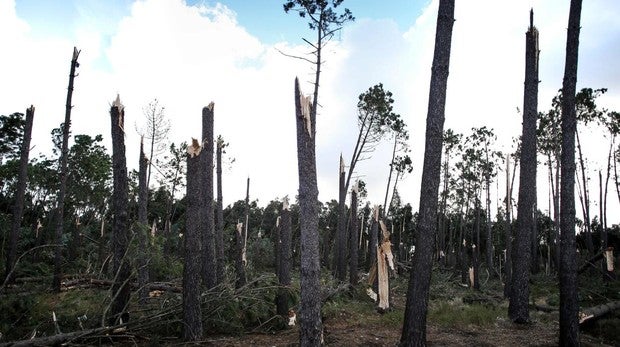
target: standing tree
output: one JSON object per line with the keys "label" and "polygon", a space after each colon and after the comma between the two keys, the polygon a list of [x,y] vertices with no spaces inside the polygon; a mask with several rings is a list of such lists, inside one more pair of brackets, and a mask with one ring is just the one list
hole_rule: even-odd
{"label": "standing tree", "polygon": [[216,169],[217,195],[215,217],[215,244],[216,250],[217,272],[217,281],[219,285],[225,281],[225,261],[223,235],[224,224],[223,215],[223,203],[222,180],[222,155],[224,148],[228,145],[224,141],[221,135],[217,137],[216,158]]}
{"label": "standing tree", "polygon": [[208,106],[203,108],[202,113],[202,121],[203,149],[200,154],[201,166],[202,173],[200,177],[204,190],[202,206],[202,213],[204,214],[205,228],[202,232],[203,281],[204,285],[209,289],[214,287],[217,282],[214,230],[213,185],[213,148],[214,138],[213,134],[214,128],[214,104],[212,101]]}
{"label": "standing tree", "polygon": [[533,24],[533,9],[530,13],[530,25],[526,35],[526,60],[523,115],[523,128],[521,148],[520,170],[517,217],[517,226],[514,237],[514,251],[512,255],[513,270],[511,291],[509,307],[509,316],[512,321],[518,323],[524,323],[529,322],[529,295],[530,251],[532,231],[535,226],[536,186],[536,167],[537,163],[536,138],[537,105],[538,97],[538,30]]}
{"label": "standing tree", "polygon": [[147,188],[150,184],[151,173],[153,164],[153,160],[157,152],[161,153],[164,148],[163,143],[168,137],[170,130],[170,123],[165,114],[165,107],[159,105],[158,99],[154,99],[142,110],[146,119],[146,129],[140,131],[144,137],[150,141],[150,150],[148,162]]}
{"label": "standing tree", "polygon": [[358,208],[358,201],[359,181],[356,181],[351,192],[350,223],[349,221],[350,248],[349,267],[349,282],[351,286],[356,286],[358,281]]}
{"label": "standing tree", "polygon": [[55,238],[55,243],[59,246],[55,248],[54,263],[54,273],[52,287],[55,292],[60,292],[62,273],[61,267],[62,259],[62,237],[64,225],[64,207],[67,185],[68,167],[67,169],[68,145],[71,119],[72,99],[74,80],[76,76],[76,70],[79,66],[78,59],[80,52],[75,46],[74,48],[70,68],[69,80],[66,103],[65,114],[65,118],[63,128],[62,146],[60,160],[60,184],[58,194],[56,213]]}
{"label": "standing tree", "polygon": [[148,289],[145,287],[149,280],[149,273],[147,256],[148,252],[147,248],[149,244],[148,241],[148,218],[147,220],[148,204],[147,169],[148,161],[144,152],[144,143],[142,137],[140,145],[139,167],[138,178],[138,220],[137,229],[139,246],[138,269],[138,275],[139,297],[141,303],[145,303],[148,296]]}
{"label": "standing tree", "polygon": [[416,241],[416,246],[408,288],[405,314],[400,344],[406,346],[424,346],[426,342],[426,323],[432,264],[433,247],[436,231],[436,221],[440,176],[443,129],[445,118],[445,105],[450,56],[452,31],[454,20],[455,0],[440,0],[439,5],[432,70],[426,126],[424,162],[421,182],[420,203]]}
{"label": "standing tree", "polygon": [[[337,242],[335,245],[335,252],[337,260],[336,267],[338,276],[336,276],[339,280],[344,281],[346,274],[346,257],[339,255],[344,254],[346,246],[346,229],[345,198],[353,173],[358,162],[368,158],[363,156],[372,152],[387,132],[391,130],[395,131],[395,136],[406,136],[406,132],[404,132],[404,124],[399,115],[392,112],[394,100],[390,91],[385,91],[381,83],[370,88],[359,96],[358,106],[358,125],[359,129],[356,142],[346,177],[340,187],[339,205],[337,231]],[[341,175],[344,175],[344,166],[341,162]]]}
{"label": "standing tree", "polygon": [[20,160],[17,187],[15,195],[15,201],[13,207],[13,216],[6,260],[5,269],[5,279],[12,283],[13,278],[12,274],[17,255],[17,245],[23,217],[25,193],[28,176],[28,161],[29,157],[31,136],[33,124],[34,113],[35,109],[32,106],[27,109],[25,123],[23,129],[23,139],[20,151]]}
{"label": "standing tree", "polygon": [[128,184],[124,137],[124,108],[118,95],[110,110],[111,120],[112,148],[113,182],[112,207],[113,215],[113,237],[112,241],[113,253],[113,272],[115,277],[112,291],[111,316],[109,320],[110,325],[129,321],[129,315],[127,308],[129,301],[131,288],[129,282],[131,273],[127,253],[129,242],[128,217]]}
{"label": "standing tree", "polygon": [[561,191],[560,222],[561,226],[560,253],[560,346],[579,346],[579,319],[578,315],[579,307],[577,284],[575,225],[575,202],[574,198],[575,172],[575,136],[577,124],[575,102],[578,63],[578,55],[581,11],[582,5],[582,0],[571,0],[567,34],[565,69],[563,83],[562,114],[561,128],[562,132],[561,165]]}
{"label": "standing tree", "polygon": [[319,256],[319,240],[318,225],[319,209],[315,149],[316,121],[316,113],[311,103],[311,97],[302,95],[299,86],[299,80],[295,78],[295,100],[298,160],[299,192],[298,190],[300,213],[299,217],[301,252],[300,277],[301,292],[300,315],[300,346],[320,346],[323,341],[323,333],[321,317],[320,265]]}
{"label": "standing tree", "polygon": [[200,303],[200,286],[201,262],[195,260],[201,258],[201,246],[204,223],[203,198],[205,188],[202,179],[203,162],[200,156],[202,149],[198,140],[192,138],[192,144],[187,147],[187,197],[186,230],[184,236],[184,244],[185,248],[183,278],[183,339],[187,341],[198,341],[202,336],[202,315]]}

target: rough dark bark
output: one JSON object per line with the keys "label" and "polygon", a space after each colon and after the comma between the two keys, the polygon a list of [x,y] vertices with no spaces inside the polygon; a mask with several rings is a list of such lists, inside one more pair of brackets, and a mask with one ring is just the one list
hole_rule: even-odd
{"label": "rough dark bark", "polygon": [[148,254],[148,248],[149,244],[148,239],[149,229],[147,216],[148,198],[147,175],[148,160],[144,152],[144,144],[142,138],[140,145],[139,167],[138,178],[138,224],[136,230],[138,237],[139,248],[138,251],[138,273],[139,299],[141,303],[144,303],[148,297],[148,289],[146,285],[149,281]]}
{"label": "rough dark bark", "polygon": [[346,268],[346,252],[347,240],[346,219],[347,217],[345,212],[346,208],[345,203],[346,195],[347,191],[345,185],[345,172],[344,161],[341,154],[340,158],[339,169],[339,204],[338,211],[339,209],[337,228],[335,249],[335,256],[334,256],[336,264],[335,269],[335,276],[338,281],[343,282],[346,280],[347,269]]}
{"label": "rough dark bark", "polygon": [[[65,114],[65,119],[63,125],[63,138],[60,161],[60,176],[59,189],[55,214],[56,221],[55,230],[55,243],[61,246],[64,224],[64,202],[65,198],[68,172],[67,164],[68,160],[68,144],[71,119],[72,101],[72,97],[74,86],[74,79],[76,76],[76,70],[79,66],[78,59],[80,51],[74,47],[70,68],[69,80],[66,103]],[[62,264],[62,251],[63,247],[56,247],[54,258],[54,273],[52,287],[55,292],[60,292],[62,275],[61,262]]]}
{"label": "rough dark bark", "polygon": [[217,196],[215,216],[215,232],[216,254],[217,267],[216,271],[217,277],[217,283],[220,284],[225,282],[225,258],[224,254],[223,229],[224,222],[223,217],[223,204],[222,181],[222,154],[224,143],[221,137],[218,137],[216,155],[216,162],[217,192]]}
{"label": "rough dark bark", "polygon": [[430,85],[428,110],[426,124],[425,151],[421,184],[419,217],[416,240],[416,250],[414,254],[411,274],[409,283],[403,328],[400,342],[402,346],[426,346],[426,322],[428,307],[428,298],[431,276],[433,247],[436,231],[436,219],[438,202],[444,122],[445,118],[445,105],[450,56],[452,32],[454,21],[454,0],[440,0],[439,5],[432,72]]}
{"label": "rough dark bark", "polygon": [[14,203],[11,229],[6,257],[5,272],[5,281],[10,284],[14,279],[11,275],[17,256],[17,246],[23,217],[25,193],[28,176],[28,165],[32,128],[35,108],[31,105],[26,112],[25,124],[23,138],[20,151],[20,160],[17,184]]}
{"label": "rough dark bark", "polygon": [[371,270],[374,265],[376,268],[377,260],[378,234],[379,222],[378,216],[379,214],[379,206],[375,206],[372,210],[371,222],[371,226],[369,231],[370,235],[369,234],[368,255],[368,271],[372,271]]}
{"label": "rough dark bark", "polygon": [[505,235],[505,252],[506,258],[504,268],[504,273],[505,277],[504,282],[504,297],[509,298],[511,293],[512,271],[512,232],[511,209],[512,194],[510,180],[510,158],[508,155],[506,165],[506,198]]}
{"label": "rough dark bark", "polygon": [[580,21],[582,4],[582,0],[571,0],[567,34],[565,69],[563,82],[562,115],[561,124],[562,134],[560,223],[561,227],[560,244],[560,336],[559,345],[564,346],[579,346],[579,320],[578,316],[579,308],[577,278],[575,227],[575,199],[574,195],[575,175],[575,136],[577,123],[576,116],[576,91]]}
{"label": "rough dark bark", "polygon": [[187,196],[186,229],[184,235],[184,245],[185,249],[184,256],[183,285],[183,340],[192,341],[200,340],[203,334],[202,323],[202,315],[200,303],[201,262],[195,260],[200,258],[203,227],[204,227],[203,198],[205,188],[202,181],[203,168],[200,153],[203,150],[197,140],[193,139],[192,144],[188,146],[187,169]]}
{"label": "rough dark bark", "polygon": [[129,315],[127,308],[129,302],[131,289],[129,283],[131,272],[127,252],[129,243],[128,214],[128,184],[124,137],[124,109],[118,97],[110,109],[111,121],[112,147],[113,181],[112,208],[113,216],[113,233],[112,237],[113,259],[113,271],[115,278],[112,292],[111,315],[109,319],[110,325],[129,321]]}
{"label": "rough dark bark", "polygon": [[300,346],[317,346],[321,344],[323,339],[323,333],[321,315],[319,244],[318,221],[319,209],[315,149],[316,121],[316,99],[318,87],[318,72],[315,87],[315,96],[311,107],[309,98],[301,94],[298,78],[295,79],[295,99],[299,187],[300,225],[301,259],[300,270],[301,293],[300,314]]}
{"label": "rough dark bark", "polygon": [[351,195],[350,222],[349,226],[350,242],[349,272],[349,283],[353,286],[357,285],[358,279],[358,220],[357,216],[358,194],[358,184],[357,181],[352,190]]}
{"label": "rough dark bark", "polygon": [[204,216],[205,228],[202,232],[203,279],[203,283],[207,289],[213,288],[217,284],[215,245],[213,193],[213,169],[214,117],[214,104],[212,101],[208,106],[203,108],[202,113],[202,124],[203,148],[200,153],[201,167],[204,173],[200,175],[204,189],[202,208]]}
{"label": "rough dark bark", "polygon": [[238,289],[244,286],[247,282],[245,269],[246,261],[246,254],[244,233],[243,231],[244,223],[237,223],[235,233],[236,256],[235,261],[235,272],[236,276],[235,283],[236,288]]}
{"label": "rough dark bark", "polygon": [[535,220],[536,192],[536,131],[538,84],[538,31],[533,24],[533,12],[530,11],[530,25],[526,35],[526,62],[525,73],[522,140],[520,162],[520,168],[517,216],[517,227],[515,231],[513,249],[513,267],[511,293],[508,313],[511,320],[517,323],[524,323],[529,322],[529,282],[531,254],[531,238]]}
{"label": "rough dark bark", "polygon": [[278,228],[279,230],[279,237],[277,241],[278,245],[278,278],[280,287],[276,298],[277,314],[287,318],[289,309],[289,291],[287,288],[291,283],[291,275],[290,273],[292,257],[291,249],[292,243],[292,226],[291,213],[288,204],[288,199],[284,200]]}

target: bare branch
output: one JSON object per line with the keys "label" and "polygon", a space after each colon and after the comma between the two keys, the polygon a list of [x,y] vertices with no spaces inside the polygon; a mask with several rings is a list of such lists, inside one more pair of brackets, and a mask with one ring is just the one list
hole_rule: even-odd
{"label": "bare branch", "polygon": [[287,57],[303,60],[312,64],[316,64],[316,62],[315,62],[303,57],[292,55],[285,53],[279,49],[274,47],[274,49],[278,51],[281,54]]}

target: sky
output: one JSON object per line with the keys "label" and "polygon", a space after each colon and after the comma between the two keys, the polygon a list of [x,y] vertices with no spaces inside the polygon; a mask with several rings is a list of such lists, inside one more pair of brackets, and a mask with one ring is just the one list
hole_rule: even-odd
{"label": "sky", "polygon": [[[157,97],[172,125],[169,141],[177,143],[200,136],[201,108],[215,102],[215,131],[230,143],[226,155],[236,160],[224,170],[224,204],[244,198],[246,177],[251,177],[251,198],[264,205],[274,198],[295,197],[298,186],[293,89],[294,77],[299,76],[303,92],[312,91],[313,66],[301,60],[284,57],[279,51],[302,56],[311,51],[301,38],[312,41],[316,34],[294,13],[284,14],[281,0],[246,1],[134,0],[0,0],[0,115],[23,111],[32,104],[36,107],[32,143],[34,152],[50,153],[51,143],[50,131],[63,121],[71,54],[74,46],[81,50],[73,100],[72,134],[104,135],[106,146],[111,149],[109,108],[118,93],[125,107],[127,161],[130,169],[137,168],[140,136],[136,130],[144,126],[144,106]],[[320,201],[336,199],[340,153],[349,163],[357,133],[357,96],[378,82],[394,93],[394,111],[400,114],[408,126],[414,171],[398,184],[401,198],[418,208],[428,96],[438,1],[387,0],[348,0],[343,3],[357,19],[347,24],[324,49],[317,127],[317,164]],[[525,33],[529,24],[529,9],[534,8],[534,22],[540,33],[539,111],[545,111],[562,83],[569,0],[469,0],[457,1],[448,84],[445,127],[467,134],[472,127],[488,126],[498,135],[497,149],[510,151],[513,137],[520,136],[523,99]],[[620,112],[620,2],[616,0],[591,0],[583,3],[577,87],[609,88],[598,104]],[[355,175],[365,181],[372,203],[383,203],[391,153],[390,140],[384,141],[369,159],[358,164]],[[583,130],[584,148],[592,173],[603,167],[607,141],[599,130]],[[547,210],[547,187],[539,187],[539,208]],[[504,198],[502,175],[492,194],[494,201]],[[610,211],[620,211],[614,192],[610,191]],[[590,183],[591,195],[598,196],[594,178]],[[539,180],[546,180],[544,166],[539,166]],[[599,209],[594,202],[593,215]]]}

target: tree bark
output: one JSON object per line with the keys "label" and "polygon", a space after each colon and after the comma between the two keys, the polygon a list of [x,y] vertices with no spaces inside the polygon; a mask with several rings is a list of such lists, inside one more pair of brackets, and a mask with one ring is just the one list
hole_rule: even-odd
{"label": "tree bark", "polygon": [[409,283],[403,327],[400,343],[404,346],[426,346],[426,323],[431,275],[433,247],[436,231],[436,221],[444,123],[445,119],[445,105],[450,56],[452,30],[454,22],[454,0],[440,0],[439,5],[432,72],[430,84],[429,99],[426,127],[424,162],[421,184],[419,216],[416,241],[416,249],[414,254],[411,274]]}
{"label": "tree bark", "polygon": [[505,232],[505,245],[506,259],[504,267],[505,280],[504,281],[504,297],[509,298],[511,293],[512,271],[512,227],[511,214],[512,194],[510,180],[510,158],[508,155],[506,166],[506,209]]}
{"label": "tree bark", "polygon": [[530,25],[526,35],[526,59],[524,93],[522,146],[521,147],[519,186],[517,214],[517,227],[515,231],[512,258],[513,266],[511,291],[508,315],[513,322],[520,323],[529,322],[529,282],[531,254],[531,238],[533,225],[535,221],[534,217],[536,200],[536,167],[537,163],[536,152],[536,132],[538,85],[538,30],[533,24],[533,11],[530,11]]}
{"label": "tree bark", "polygon": [[337,238],[335,246],[335,257],[336,262],[335,271],[335,276],[338,281],[343,282],[346,280],[346,249],[347,243],[346,216],[346,208],[345,201],[346,197],[345,176],[345,168],[343,159],[341,154],[340,158],[339,173],[339,205],[338,209],[343,212],[338,214],[337,233]]}
{"label": "tree bark", "polygon": [[582,209],[584,220],[585,241],[587,250],[588,250],[589,254],[594,254],[594,243],[593,245],[591,226],[590,209],[589,192],[587,183],[589,179],[586,175],[585,163],[583,159],[582,151],[580,142],[579,133],[576,128],[575,134],[577,143],[577,150],[579,157],[579,164],[581,173],[582,195]]}
{"label": "tree bark", "polygon": [[193,139],[192,144],[188,147],[187,168],[187,197],[186,228],[184,236],[184,245],[185,249],[184,256],[183,285],[183,339],[187,341],[196,341],[201,339],[203,334],[202,323],[202,315],[200,301],[201,263],[195,260],[200,259],[202,238],[201,234],[204,226],[203,197],[205,188],[202,181],[203,168],[200,153],[203,149],[197,140]]}
{"label": "tree bark", "polygon": [[[315,149],[316,121],[316,99],[318,92],[318,70],[315,86],[315,97],[310,106],[310,98],[302,95],[299,86],[299,80],[295,78],[295,100],[297,141],[299,188],[300,224],[301,259],[300,278],[301,290],[300,317],[300,346],[319,346],[323,340],[323,333],[321,317],[321,303],[318,220],[319,212]],[[318,56],[316,62],[320,62]],[[318,47],[321,47],[320,40]]]}
{"label": "tree bark", "polygon": [[128,184],[124,137],[124,109],[118,97],[110,109],[111,120],[112,148],[113,178],[112,210],[113,214],[113,237],[112,241],[113,251],[113,272],[115,276],[114,284],[112,288],[112,294],[111,315],[109,319],[110,325],[129,321],[129,314],[127,310],[131,291],[129,282],[131,273],[127,253],[129,242],[128,217]]}
{"label": "tree bark", "polygon": [[140,144],[139,168],[138,179],[139,183],[138,208],[138,222],[137,229],[139,246],[138,269],[139,301],[143,304],[145,303],[149,293],[146,285],[149,281],[148,254],[148,250],[149,244],[148,239],[149,229],[147,216],[148,198],[147,173],[148,160],[144,152],[143,138]]}
{"label": "tree bark", "polygon": [[351,192],[350,225],[349,223],[350,245],[349,270],[349,283],[353,286],[357,285],[358,281],[358,232],[357,234],[358,226],[357,210],[358,200],[358,182],[356,182]]}
{"label": "tree bark", "polygon": [[220,284],[225,282],[225,257],[224,253],[223,230],[224,221],[223,216],[223,203],[222,180],[222,153],[224,145],[224,140],[220,137],[217,138],[216,163],[217,172],[216,170],[217,182],[217,196],[215,216],[215,233],[216,253],[217,269],[216,273],[217,277],[217,283]]}
{"label": "tree bark", "polygon": [[[68,158],[68,146],[71,118],[71,111],[72,107],[71,103],[74,86],[74,79],[76,76],[75,70],[79,67],[78,59],[80,52],[75,46],[74,48],[71,62],[65,112],[65,119],[63,125],[63,138],[60,161],[60,180],[56,212],[55,239],[56,244],[61,245],[64,225],[64,202],[65,198],[68,172],[67,166]],[[63,247],[56,247],[54,258],[54,273],[52,287],[55,292],[60,292],[62,273],[61,265],[62,261],[62,251]]]}
{"label": "tree bark", "polygon": [[35,110],[34,106],[30,106],[26,111],[25,125],[23,139],[20,151],[20,160],[18,178],[15,196],[15,203],[13,207],[13,215],[6,260],[5,269],[5,278],[7,283],[12,283],[14,278],[12,275],[17,257],[17,246],[23,217],[25,193],[28,177],[28,164],[32,129],[33,125],[34,112]]}
{"label": "tree bark", "polygon": [[205,227],[203,231],[202,246],[203,268],[203,283],[207,289],[213,288],[217,283],[214,229],[213,187],[213,173],[214,113],[214,104],[212,101],[208,106],[203,108],[202,113],[202,124],[203,148],[200,154],[201,162],[201,167],[204,172],[201,176],[204,189],[202,209],[204,215]]}
{"label": "tree bark", "polygon": [[292,256],[291,251],[292,240],[291,235],[292,227],[291,214],[289,207],[288,198],[285,198],[280,218],[279,233],[279,237],[277,241],[278,245],[278,277],[280,288],[279,287],[276,300],[277,308],[277,313],[285,318],[288,318],[289,308],[289,287],[291,283],[291,277],[290,273]]}
{"label": "tree bark", "polygon": [[561,226],[560,283],[560,335],[559,345],[564,346],[579,346],[579,320],[578,316],[579,308],[577,281],[575,226],[575,199],[574,195],[575,175],[575,136],[577,123],[576,116],[576,91],[580,21],[582,4],[582,0],[571,0],[567,35],[565,69],[563,82],[562,115],[561,125],[562,133],[561,168],[561,191],[560,222]]}

